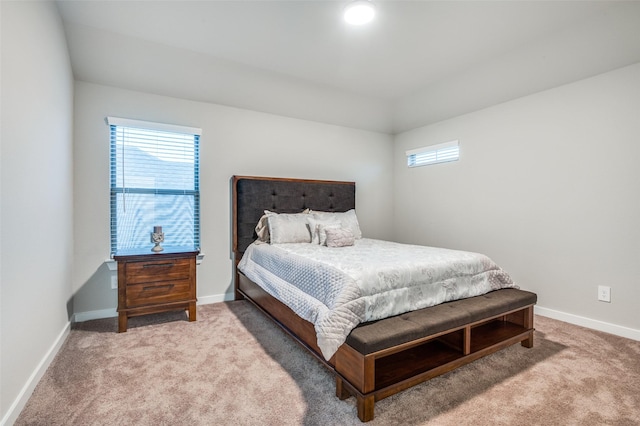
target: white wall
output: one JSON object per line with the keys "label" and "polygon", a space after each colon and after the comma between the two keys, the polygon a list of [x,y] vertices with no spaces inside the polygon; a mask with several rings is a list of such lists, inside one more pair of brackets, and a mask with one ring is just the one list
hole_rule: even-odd
{"label": "white wall", "polygon": [[[487,254],[512,275],[522,288],[538,292],[538,306],[570,315],[630,328],[640,335],[640,317],[637,312],[640,295],[640,227],[638,223],[640,216],[640,63],[591,78],[397,135],[395,143],[395,236],[401,241],[477,251]],[[460,162],[410,169],[406,167],[405,150],[453,140],[460,140]],[[597,302],[597,285],[611,286],[612,303]]]}
{"label": "white wall", "polygon": [[392,239],[392,208],[389,199],[392,189],[392,137],[388,135],[217,105],[177,99],[76,81],[75,92],[75,249],[74,268],[74,308],[77,313],[114,310],[117,304],[116,290],[112,290],[109,281],[110,273],[103,264],[109,253],[109,133],[104,117],[113,116],[176,124],[203,128],[201,148],[201,245],[206,257],[198,269],[198,297],[200,301],[216,301],[232,295],[232,263],[230,257],[230,179],[233,174],[355,181],[358,215],[365,235]]}
{"label": "white wall", "polygon": [[72,118],[73,80],[61,21],[53,2],[14,2],[2,1],[1,6],[2,65],[1,70],[2,103],[1,212],[1,342],[0,417],[3,422],[11,423],[22,407],[55,349],[65,336],[69,326],[73,252]]}

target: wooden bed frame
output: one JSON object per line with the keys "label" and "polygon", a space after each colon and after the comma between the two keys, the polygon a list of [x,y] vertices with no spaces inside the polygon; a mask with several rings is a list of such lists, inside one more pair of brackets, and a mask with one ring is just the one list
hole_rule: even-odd
{"label": "wooden bed frame", "polygon": [[[347,340],[330,360],[325,360],[316,343],[316,336],[313,324],[303,319],[237,270],[237,265],[248,245],[256,239],[254,228],[265,209],[280,213],[287,212],[299,212],[307,208],[322,211],[346,211],[355,207],[355,182],[345,182],[239,176],[232,176],[232,236],[236,300],[247,299],[290,335],[336,375],[336,396],[344,400],[352,395],[356,397],[358,417],[365,422],[373,419],[375,402],[492,353],[519,342],[526,347],[533,347],[533,316],[534,294],[517,290],[511,291],[526,293],[524,301],[506,308],[494,306],[489,315],[476,315],[471,321],[368,353],[354,349]],[[436,312],[433,307],[417,311],[415,315],[429,315]],[[383,326],[387,319],[372,323],[371,327]],[[476,297],[459,302],[468,306]]]}

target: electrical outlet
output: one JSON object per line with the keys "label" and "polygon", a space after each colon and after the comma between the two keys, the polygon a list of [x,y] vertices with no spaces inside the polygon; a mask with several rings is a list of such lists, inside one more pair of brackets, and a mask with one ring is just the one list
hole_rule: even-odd
{"label": "electrical outlet", "polygon": [[117,275],[113,274],[111,276],[111,287],[112,289],[116,289],[118,288],[118,284]]}
{"label": "electrical outlet", "polygon": [[611,287],[607,286],[598,286],[598,300],[601,301],[607,302],[611,303]]}

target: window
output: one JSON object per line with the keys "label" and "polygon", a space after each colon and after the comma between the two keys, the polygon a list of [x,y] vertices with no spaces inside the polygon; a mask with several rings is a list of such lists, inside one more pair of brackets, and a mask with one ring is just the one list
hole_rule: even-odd
{"label": "window", "polygon": [[459,144],[457,140],[417,149],[406,151],[408,167],[415,167],[459,160]]}
{"label": "window", "polygon": [[111,254],[131,252],[149,253],[152,246],[151,235],[155,226],[162,226],[164,237],[163,247],[167,249],[184,250],[198,250],[200,245],[199,149],[200,129],[187,127],[109,117],[107,121],[110,127],[110,197],[111,219]]}

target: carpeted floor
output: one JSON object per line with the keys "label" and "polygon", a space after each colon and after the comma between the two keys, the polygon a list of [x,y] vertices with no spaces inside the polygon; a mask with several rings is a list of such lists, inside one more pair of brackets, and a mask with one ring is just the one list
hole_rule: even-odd
{"label": "carpeted floor", "polygon": [[[354,397],[342,402],[336,398],[333,375],[246,301],[198,306],[198,322],[189,323],[183,313],[169,313],[131,319],[128,332],[117,334],[117,319],[96,320],[77,324],[41,381],[17,421],[20,425],[358,425]],[[531,349],[514,346],[376,403],[374,425],[640,425],[640,342],[630,340],[536,316],[535,346]]]}

